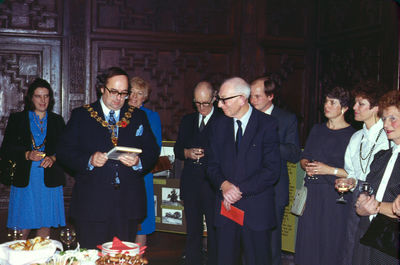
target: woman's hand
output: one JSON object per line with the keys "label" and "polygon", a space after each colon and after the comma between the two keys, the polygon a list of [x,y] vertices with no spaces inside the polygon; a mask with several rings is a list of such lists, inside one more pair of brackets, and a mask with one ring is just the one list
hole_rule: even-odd
{"label": "woman's hand", "polygon": [[393,213],[397,216],[400,217],[400,195],[398,195],[396,199],[393,201],[392,206]]}
{"label": "woman's hand", "polygon": [[25,154],[25,156],[26,160],[37,161],[39,161],[43,159],[46,155],[45,153],[40,151],[33,150],[31,151],[27,151]]}
{"label": "woman's hand", "polygon": [[355,205],[357,214],[361,216],[369,216],[375,214],[379,213],[380,203],[376,200],[374,195],[370,196],[369,196],[365,194],[361,194],[358,198],[358,199]]}
{"label": "woman's hand", "polygon": [[44,168],[48,168],[52,167],[52,166],[56,160],[56,157],[54,156],[45,156],[42,161],[40,165],[40,166]]}
{"label": "woman's hand", "polygon": [[311,170],[315,173],[313,174],[326,175],[332,175],[334,172],[335,168],[332,167],[325,164],[326,163],[315,161],[311,162],[310,162],[306,165],[306,169]]}

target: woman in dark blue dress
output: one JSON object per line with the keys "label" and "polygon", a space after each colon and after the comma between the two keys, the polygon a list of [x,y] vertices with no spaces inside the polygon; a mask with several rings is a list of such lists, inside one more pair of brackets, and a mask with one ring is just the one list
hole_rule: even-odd
{"label": "woman in dark blue dress", "polygon": [[55,151],[58,138],[65,126],[63,118],[51,111],[54,104],[53,92],[49,83],[39,77],[29,86],[25,101],[24,111],[10,114],[1,149],[1,159],[16,161],[16,171],[11,186],[9,203],[7,227],[22,229],[24,239],[26,239],[31,229],[37,229],[37,236],[46,237],[50,235],[50,227],[65,226],[65,222],[63,194],[63,185],[65,181],[64,173],[57,163]]}
{"label": "woman in dark blue dress", "polygon": [[344,164],[344,156],[347,145],[352,135],[355,131],[345,120],[344,115],[348,109],[350,104],[350,96],[349,92],[340,87],[336,87],[327,94],[324,106],[324,112],[325,116],[328,120],[326,123],[316,124],[312,129],[310,133],[300,162],[303,169],[306,170],[305,185],[308,190],[307,199],[304,213],[299,218],[296,243],[295,263],[299,265],[321,265],[338,264],[341,244],[344,239],[347,215],[352,206],[349,195],[345,194],[345,199],[348,200],[347,204],[342,204],[335,202],[339,195],[334,186],[336,177],[345,177],[347,173],[343,170]]}

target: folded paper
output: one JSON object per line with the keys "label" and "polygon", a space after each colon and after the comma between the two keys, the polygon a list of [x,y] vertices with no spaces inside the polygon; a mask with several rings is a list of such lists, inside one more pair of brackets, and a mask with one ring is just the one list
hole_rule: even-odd
{"label": "folded paper", "polygon": [[221,204],[221,209],[220,214],[243,226],[244,215],[244,211],[238,208],[231,205],[229,212],[224,206],[222,201]]}

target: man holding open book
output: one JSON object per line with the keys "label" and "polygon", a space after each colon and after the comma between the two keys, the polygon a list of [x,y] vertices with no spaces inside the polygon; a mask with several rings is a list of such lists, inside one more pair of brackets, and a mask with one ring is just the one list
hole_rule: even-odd
{"label": "man holding open book", "polygon": [[[159,154],[159,149],[144,112],[136,108],[128,106],[125,101],[129,94],[128,74],[122,69],[113,66],[97,77],[96,88],[101,97],[95,102],[73,110],[65,132],[62,136],[57,149],[57,156],[60,162],[72,170],[76,182],[73,189],[71,205],[71,216],[74,220],[80,245],[85,248],[94,248],[99,244],[109,241],[115,236],[122,240],[134,242],[138,223],[146,216],[146,197],[143,177],[156,161]],[[106,154],[116,146],[123,147],[118,149],[128,150],[113,158]]]}

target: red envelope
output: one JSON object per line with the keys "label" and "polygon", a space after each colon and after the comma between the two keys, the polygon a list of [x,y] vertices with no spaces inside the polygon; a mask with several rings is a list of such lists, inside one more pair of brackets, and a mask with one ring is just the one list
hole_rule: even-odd
{"label": "red envelope", "polygon": [[231,205],[231,208],[228,212],[225,208],[223,204],[223,202],[221,202],[221,210],[220,214],[226,217],[243,226],[244,215],[244,211],[238,208]]}

